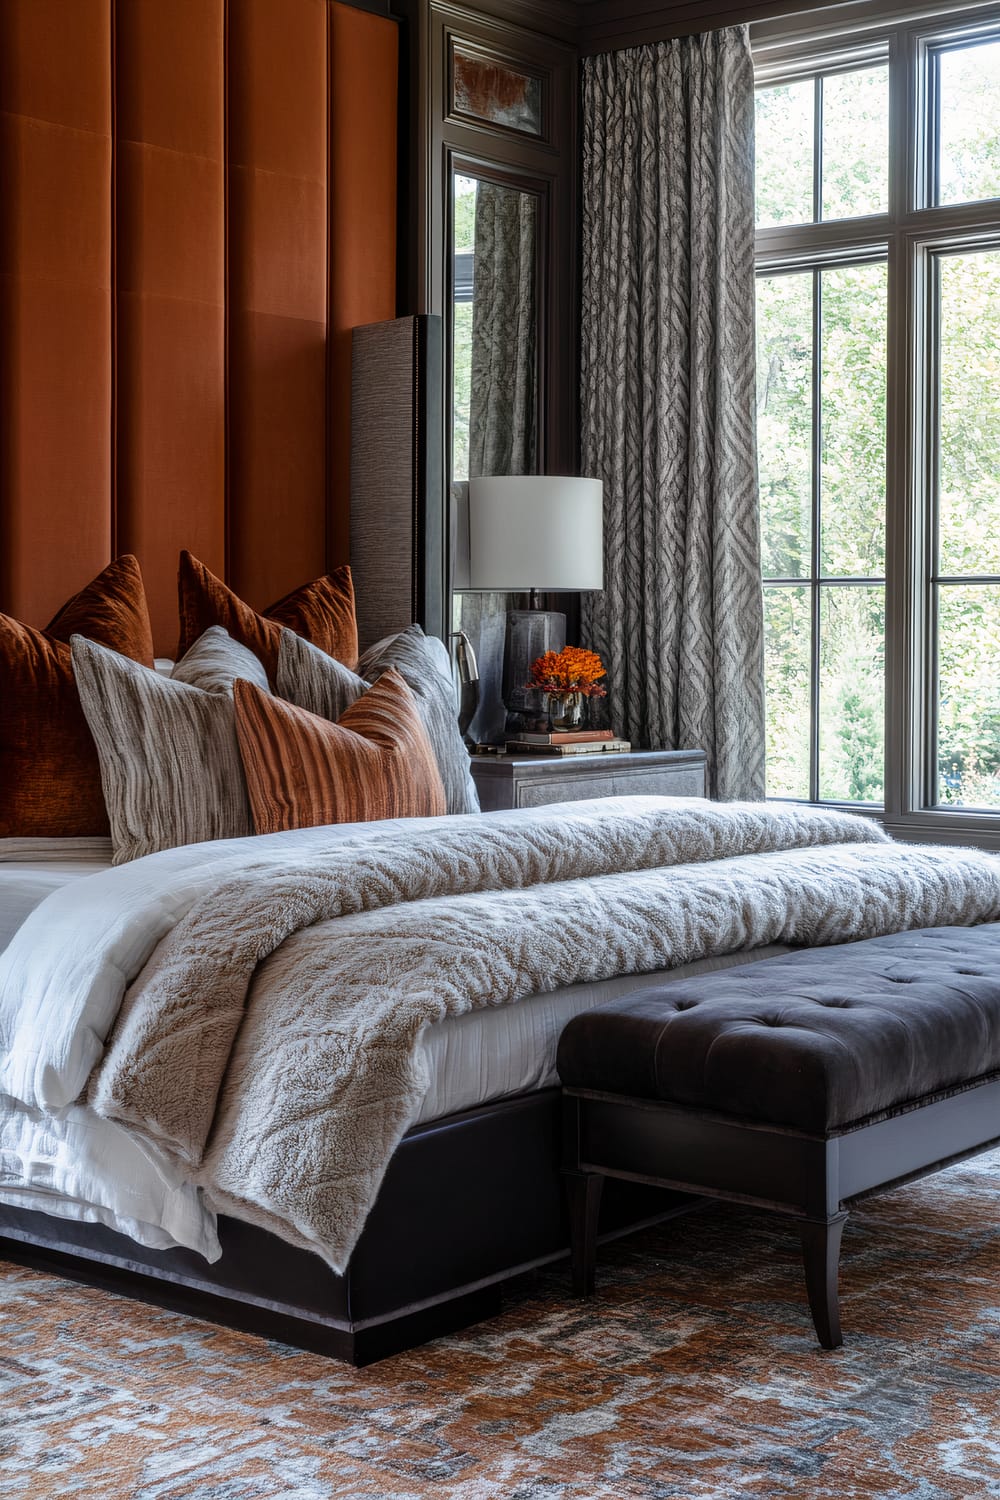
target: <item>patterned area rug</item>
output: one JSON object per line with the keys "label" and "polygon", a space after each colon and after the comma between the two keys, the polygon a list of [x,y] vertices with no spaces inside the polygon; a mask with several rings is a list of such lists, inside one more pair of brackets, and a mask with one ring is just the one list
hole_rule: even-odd
{"label": "patterned area rug", "polygon": [[717,1207],[604,1249],[600,1295],[592,1305],[570,1301],[563,1269],[514,1283],[503,1318],[361,1371],[0,1263],[0,1494],[7,1500],[84,1497],[88,1500],[336,1500],[374,1496],[389,1500],[592,1500],[633,1496],[643,1500],[845,1500],[845,1496],[930,1500],[1000,1495],[1000,1160],[998,1153],[865,1204],[848,1221],[841,1274],[846,1347],[831,1354],[818,1350],[805,1309],[795,1237],[764,1215]]}

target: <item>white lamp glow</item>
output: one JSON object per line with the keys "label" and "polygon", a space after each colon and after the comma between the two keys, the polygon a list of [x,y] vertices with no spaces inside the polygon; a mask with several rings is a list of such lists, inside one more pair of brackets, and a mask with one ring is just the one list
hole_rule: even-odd
{"label": "white lamp glow", "polygon": [[469,486],[470,589],[508,592],[601,590],[603,586],[603,487],[600,480],[559,476],[496,476],[471,479]]}

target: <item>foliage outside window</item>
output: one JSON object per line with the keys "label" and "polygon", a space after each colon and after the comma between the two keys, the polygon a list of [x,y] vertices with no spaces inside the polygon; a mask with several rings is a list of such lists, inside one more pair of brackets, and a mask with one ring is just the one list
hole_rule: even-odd
{"label": "foliage outside window", "polygon": [[[757,116],[758,323],[758,414],[766,636],[769,795],[874,806],[902,828],[952,820],[1000,807],[1000,5],[970,25],[931,20],[828,45],[825,53],[773,43],[760,53]],[[889,152],[890,103],[901,122],[910,111]]]}

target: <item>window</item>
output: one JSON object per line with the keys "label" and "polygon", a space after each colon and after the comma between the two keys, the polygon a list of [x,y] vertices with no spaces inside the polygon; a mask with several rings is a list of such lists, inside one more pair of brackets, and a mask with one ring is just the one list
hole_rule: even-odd
{"label": "window", "polygon": [[782,37],[778,22],[754,29],[757,93],[758,426],[765,610],[769,795],[869,807],[897,831],[920,836],[950,829],[1000,845],[1000,224],[1000,4],[966,24],[937,18],[812,42]]}

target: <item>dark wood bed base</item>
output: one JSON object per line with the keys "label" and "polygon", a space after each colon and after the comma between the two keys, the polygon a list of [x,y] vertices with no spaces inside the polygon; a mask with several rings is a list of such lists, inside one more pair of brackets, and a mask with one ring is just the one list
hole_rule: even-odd
{"label": "dark wood bed base", "polygon": [[[418,1127],[402,1140],[345,1275],[335,1275],[316,1255],[291,1246],[263,1230],[231,1218],[220,1219],[221,1259],[211,1266],[192,1251],[150,1251],[112,1230],[0,1205],[0,1256],[340,1359],[361,1366],[499,1312],[502,1284],[517,1274],[568,1254],[570,1234],[561,1173],[562,1127],[558,1088],[518,1096]],[[608,1237],[696,1206],[692,1197],[633,1184],[610,1183],[601,1215],[601,1236]]]}

